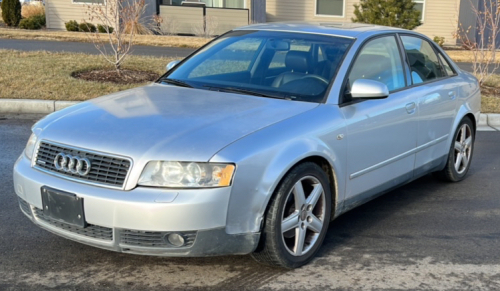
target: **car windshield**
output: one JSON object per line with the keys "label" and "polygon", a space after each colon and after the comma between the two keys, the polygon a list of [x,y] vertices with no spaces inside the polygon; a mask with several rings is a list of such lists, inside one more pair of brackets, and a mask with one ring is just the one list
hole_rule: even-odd
{"label": "car windshield", "polygon": [[166,73],[159,81],[168,84],[216,91],[311,102],[322,102],[343,58],[353,40],[347,38],[313,34],[267,31],[245,31],[234,31],[224,35],[197,52],[178,66]]}

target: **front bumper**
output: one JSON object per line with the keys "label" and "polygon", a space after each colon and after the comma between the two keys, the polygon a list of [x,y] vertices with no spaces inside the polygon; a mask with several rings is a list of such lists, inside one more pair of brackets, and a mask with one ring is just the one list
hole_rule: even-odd
{"label": "front bumper", "polygon": [[[127,253],[164,256],[203,256],[250,253],[257,247],[260,233],[226,234],[225,227],[231,187],[199,190],[171,190],[140,187],[127,191],[104,188],[71,181],[44,173],[32,168],[29,161],[22,155],[14,166],[14,187],[19,199],[21,210],[37,225],[60,236],[86,244],[105,249]],[[82,229],[56,221],[44,216],[41,195],[41,186],[46,186],[75,194],[84,200],[84,214],[89,227]],[[176,247],[168,243],[166,236],[174,232],[183,236],[186,242],[182,247]]]}

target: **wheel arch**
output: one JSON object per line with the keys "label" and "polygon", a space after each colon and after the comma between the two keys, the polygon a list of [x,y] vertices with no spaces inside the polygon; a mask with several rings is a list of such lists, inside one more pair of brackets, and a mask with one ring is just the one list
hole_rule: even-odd
{"label": "wheel arch", "polygon": [[317,154],[304,157],[290,165],[283,173],[279,178],[277,183],[272,188],[265,204],[267,206],[263,210],[264,216],[270,205],[270,202],[276,191],[282,183],[284,179],[293,169],[301,164],[308,162],[311,162],[319,166],[327,175],[331,193],[330,192],[332,206],[331,204],[331,210],[330,221],[331,221],[335,218],[337,210],[338,200],[338,178],[332,164],[328,159],[323,156]]}
{"label": "wheel arch", "polygon": [[[451,129],[452,134],[450,134],[450,136],[448,140],[448,144],[451,146],[452,141],[453,143],[453,136],[458,126],[462,120],[466,117],[470,119],[472,123],[474,128],[474,132],[476,132],[477,127],[477,123],[476,116],[468,104],[466,103],[460,107],[453,123],[453,125]],[[479,116],[479,114],[476,115]]]}

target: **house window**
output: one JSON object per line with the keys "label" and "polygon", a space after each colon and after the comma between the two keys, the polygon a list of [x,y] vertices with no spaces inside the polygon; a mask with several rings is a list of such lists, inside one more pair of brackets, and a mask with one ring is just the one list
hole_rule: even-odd
{"label": "house window", "polygon": [[343,17],[344,15],[344,1],[346,0],[316,0],[316,15],[332,16]]}
{"label": "house window", "polygon": [[425,0],[413,0],[413,1],[415,4],[414,8],[419,11],[421,12],[420,15],[420,21],[423,22],[424,18],[424,8]]}

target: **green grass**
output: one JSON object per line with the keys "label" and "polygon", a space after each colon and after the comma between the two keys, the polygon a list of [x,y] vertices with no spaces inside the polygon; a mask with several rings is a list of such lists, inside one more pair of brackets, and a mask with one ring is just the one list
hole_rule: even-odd
{"label": "green grass", "polygon": [[[123,90],[147,84],[148,83],[136,84],[118,85],[110,83],[89,82],[71,77],[71,73],[75,71],[82,71],[95,68],[113,68],[110,64],[105,61],[102,56],[70,53],[28,52],[9,50],[0,50],[0,94],[0,98],[29,99],[61,100],[80,101]],[[146,70],[161,74],[165,72],[165,65],[173,58],[162,58],[138,56],[130,56],[125,62],[123,67],[127,69]]]}

